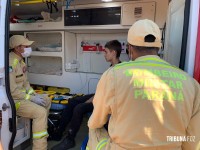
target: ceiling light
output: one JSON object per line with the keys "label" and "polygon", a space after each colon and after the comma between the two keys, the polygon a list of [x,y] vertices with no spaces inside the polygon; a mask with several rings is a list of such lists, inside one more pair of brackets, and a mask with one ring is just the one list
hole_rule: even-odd
{"label": "ceiling light", "polygon": [[104,2],[111,2],[113,0],[101,0]]}

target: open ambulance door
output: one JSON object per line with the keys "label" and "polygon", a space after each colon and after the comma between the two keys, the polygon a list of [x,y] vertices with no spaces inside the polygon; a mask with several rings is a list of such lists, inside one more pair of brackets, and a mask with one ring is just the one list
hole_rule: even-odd
{"label": "open ambulance door", "polygon": [[16,114],[15,107],[14,103],[10,94],[9,77],[8,55],[9,51],[8,43],[9,39],[9,16],[10,0],[0,0],[0,30],[1,28],[0,35],[0,116],[1,114],[0,119],[1,119],[0,124],[0,149],[6,150],[10,149],[9,150],[13,149],[13,144],[16,132],[16,120],[15,118]]}
{"label": "open ambulance door", "polygon": [[[200,84],[200,9],[199,10],[198,25],[197,39],[196,46],[196,53],[195,64],[194,73],[194,77]],[[200,8],[200,4],[199,7]]]}
{"label": "open ambulance door", "polygon": [[[166,24],[166,30],[164,48],[164,59],[174,66],[176,66],[185,71],[190,75],[193,76],[196,74],[195,77],[196,79],[200,80],[200,64],[198,60],[199,60],[200,56],[200,52],[199,47],[200,49],[199,34],[197,39],[198,20],[199,16],[199,5],[200,1],[198,0],[171,0],[169,6],[167,19]],[[195,65],[195,51],[196,53],[196,66]],[[194,65],[196,67],[195,72],[197,73],[194,73]]]}

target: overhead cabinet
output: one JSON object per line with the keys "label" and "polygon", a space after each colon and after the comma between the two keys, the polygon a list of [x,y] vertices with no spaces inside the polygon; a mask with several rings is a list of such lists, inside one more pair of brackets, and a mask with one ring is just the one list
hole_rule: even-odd
{"label": "overhead cabinet", "polygon": [[41,31],[48,30],[58,30],[63,29],[63,21],[59,21],[61,22],[48,22],[32,23],[14,23],[16,24],[11,23],[10,26],[10,30],[13,31],[36,31],[41,30],[39,31],[43,30]]}
{"label": "overhead cabinet", "polygon": [[149,19],[155,21],[156,4],[156,2],[143,2],[141,3],[126,3],[122,5],[122,20],[121,24],[124,25],[131,25],[138,20],[143,19]]}
{"label": "overhead cabinet", "polygon": [[83,9],[68,10],[64,10],[64,20],[65,26],[72,26],[89,25],[107,25],[116,24],[120,24],[121,18],[121,7],[107,7],[103,8],[99,8]]}
{"label": "overhead cabinet", "polygon": [[70,6],[67,10],[65,6],[62,7],[62,17],[61,21],[57,22],[51,21],[53,22],[47,22],[25,23],[10,23],[10,31],[47,31],[51,30],[56,31],[61,30],[59,31],[67,30],[71,32],[78,33],[76,32],[82,33],[87,31],[84,30],[94,30],[95,33],[99,30],[114,30],[123,29],[127,30],[135,21],[142,19],[149,19],[154,21],[158,24],[160,28],[163,28],[166,19],[166,15],[168,6],[168,0],[140,0],[136,1],[128,1],[108,3],[92,4],[82,5]]}

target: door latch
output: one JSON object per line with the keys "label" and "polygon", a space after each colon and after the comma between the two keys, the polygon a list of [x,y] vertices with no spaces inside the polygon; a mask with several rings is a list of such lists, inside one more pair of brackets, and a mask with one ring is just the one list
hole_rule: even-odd
{"label": "door latch", "polygon": [[9,106],[5,103],[4,103],[2,107],[2,110],[5,111],[9,108],[11,107]]}

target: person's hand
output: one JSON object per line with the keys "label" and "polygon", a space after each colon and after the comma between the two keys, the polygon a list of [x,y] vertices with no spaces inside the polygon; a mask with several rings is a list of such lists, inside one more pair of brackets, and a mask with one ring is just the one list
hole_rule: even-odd
{"label": "person's hand", "polygon": [[39,94],[46,102],[46,106],[52,105],[51,104],[51,98],[47,96],[49,95],[47,94]]}
{"label": "person's hand", "polygon": [[34,95],[36,96],[31,96],[31,100],[30,98],[31,102],[32,102],[37,104],[41,106],[45,106],[44,107],[46,106],[46,102],[44,98],[39,95]]}

